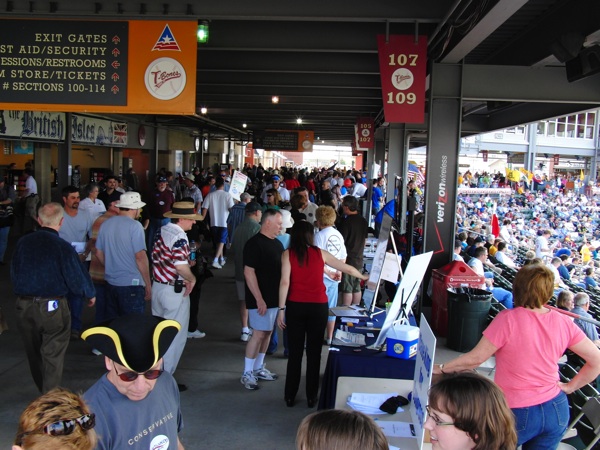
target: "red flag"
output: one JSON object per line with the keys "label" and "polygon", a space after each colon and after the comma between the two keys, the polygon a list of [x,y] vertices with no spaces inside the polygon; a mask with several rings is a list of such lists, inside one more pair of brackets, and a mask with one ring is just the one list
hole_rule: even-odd
{"label": "red flag", "polygon": [[500,232],[499,220],[496,214],[493,214],[492,219],[492,234],[496,237],[498,237]]}

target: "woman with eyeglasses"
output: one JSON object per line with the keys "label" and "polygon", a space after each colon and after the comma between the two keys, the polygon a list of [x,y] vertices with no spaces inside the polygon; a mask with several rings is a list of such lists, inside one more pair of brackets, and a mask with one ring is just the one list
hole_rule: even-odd
{"label": "woman with eyeglasses", "polygon": [[279,205],[282,199],[279,193],[276,189],[272,188],[267,190],[266,195],[266,199],[267,201],[263,207],[263,214],[266,209],[273,209],[280,210]]}
{"label": "woman with eyeglasses", "polygon": [[465,374],[449,375],[431,387],[429,394],[428,417],[423,427],[429,431],[432,449],[447,450],[515,450],[517,439],[513,414],[509,409],[502,391],[490,380],[474,373],[463,373]]}
{"label": "woman with eyeglasses", "polygon": [[[593,381],[600,373],[600,352],[594,344],[569,317],[544,307],[554,293],[554,276],[550,269],[542,264],[530,264],[518,270],[513,283],[514,309],[501,311],[483,333],[483,337],[474,349],[449,362],[434,366],[434,374],[459,372],[476,368],[492,356],[496,356],[496,368],[495,381],[502,390],[515,417],[519,444],[523,450],[553,450],[558,446],[569,422],[569,411],[567,395]],[[558,371],[558,362],[567,348],[584,359],[586,363],[569,383],[560,382]]]}
{"label": "woman with eyeglasses", "polygon": [[19,425],[12,450],[91,450],[95,448],[98,439],[94,430],[95,422],[95,417],[81,397],[63,388],[55,388],[35,400],[25,409],[20,418]]}

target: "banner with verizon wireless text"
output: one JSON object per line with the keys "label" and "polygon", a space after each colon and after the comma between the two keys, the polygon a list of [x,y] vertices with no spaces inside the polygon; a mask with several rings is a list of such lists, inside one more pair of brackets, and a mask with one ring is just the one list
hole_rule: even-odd
{"label": "banner with verizon wireless text", "polygon": [[413,35],[390,35],[386,43],[386,35],[378,35],[377,37],[385,121],[392,123],[423,123],[425,111],[425,97],[427,50],[427,36],[418,36],[418,43]]}

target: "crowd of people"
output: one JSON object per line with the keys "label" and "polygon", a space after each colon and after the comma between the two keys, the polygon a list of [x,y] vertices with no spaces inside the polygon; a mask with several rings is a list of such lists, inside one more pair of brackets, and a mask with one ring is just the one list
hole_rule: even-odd
{"label": "crowd of people", "polygon": [[[370,224],[359,212],[368,190],[364,171],[288,169],[266,170],[260,166],[246,166],[240,171],[248,177],[246,191],[235,200],[230,192],[231,173],[199,169],[176,178],[161,170],[150,193],[144,194],[120,187],[116,177],[108,176],[102,186],[91,184],[82,191],[71,185],[62,190],[62,204],[46,203],[36,213],[38,231],[21,236],[11,263],[11,277],[17,300],[17,320],[25,345],[32,376],[40,392],[49,395],[60,385],[68,340],[84,338],[104,360],[107,373],[86,392],[78,410],[36,425],[22,423],[14,445],[37,449],[28,436],[77,436],[90,442],[77,448],[105,448],[146,447],[156,435],[182,449],[178,434],[183,425],[178,395],[187,388],[173,378],[187,340],[206,336],[198,327],[200,287],[210,269],[223,269],[229,251],[234,253],[236,289],[240,303],[241,340],[247,343],[240,382],[246,390],[259,390],[261,381],[275,381],[280,377],[267,368],[266,357],[276,344],[276,325],[284,330],[284,352],[288,360],[283,399],[289,408],[295,406],[301,379],[301,361],[306,350],[306,403],[313,408],[317,401],[322,344],[331,344],[334,323],[328,320],[328,308],[338,304],[338,291],[345,306],[360,303],[364,247]],[[548,183],[546,189],[498,198],[461,196],[458,200],[456,259],[468,256],[470,265],[486,279],[484,286],[509,310],[495,319],[474,351],[435,368],[436,373],[447,374],[474,368],[495,353],[498,365],[496,384],[472,374],[447,376],[432,388],[427,423],[434,448],[509,449],[518,441],[525,448],[552,448],[564,431],[566,395],[595,379],[600,371],[600,356],[593,337],[569,319],[543,306],[564,289],[560,277],[572,281],[583,269],[582,286],[593,290],[593,270],[599,248],[600,200],[563,192],[561,186]],[[341,433],[351,441],[368,438],[370,445],[355,448],[380,448],[381,431],[362,415],[330,415],[319,413],[306,419],[298,431],[297,448],[314,449]],[[569,383],[557,384],[556,363],[567,348],[588,361]],[[491,259],[518,270],[512,292],[494,285],[495,264]],[[370,180],[373,216],[385,208],[384,178]],[[525,423],[523,418],[549,408],[557,410],[556,425]],[[589,296],[561,302],[581,317],[586,317]],[[84,303],[96,307],[94,327],[85,330],[81,319]],[[196,243],[212,240],[213,254],[205,263]],[[368,434],[349,434],[342,424],[354,423]],[[517,255],[521,246],[530,246],[533,253],[525,262]],[[144,315],[146,301],[151,302],[152,316]],[[146,428],[160,418],[160,430]],[[540,354],[540,342],[552,343]],[[525,351],[521,341],[531,342]]]}

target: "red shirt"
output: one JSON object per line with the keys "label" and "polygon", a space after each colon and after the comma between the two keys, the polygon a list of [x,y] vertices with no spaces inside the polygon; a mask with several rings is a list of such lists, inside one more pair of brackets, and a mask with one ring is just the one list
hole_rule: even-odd
{"label": "red shirt", "polygon": [[314,246],[307,249],[307,258],[300,267],[296,253],[290,249],[289,254],[289,258],[291,267],[290,280],[290,287],[288,293],[288,300],[296,302],[309,303],[327,303],[328,301],[323,280],[324,263],[320,249]]}

